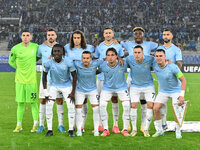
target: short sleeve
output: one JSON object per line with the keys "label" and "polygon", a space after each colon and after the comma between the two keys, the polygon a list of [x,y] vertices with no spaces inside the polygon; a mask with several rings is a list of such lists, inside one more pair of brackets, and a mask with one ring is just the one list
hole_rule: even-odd
{"label": "short sleeve", "polygon": [[51,64],[51,60],[48,60],[44,65],[44,69],[43,70],[44,72],[48,72],[50,69]]}

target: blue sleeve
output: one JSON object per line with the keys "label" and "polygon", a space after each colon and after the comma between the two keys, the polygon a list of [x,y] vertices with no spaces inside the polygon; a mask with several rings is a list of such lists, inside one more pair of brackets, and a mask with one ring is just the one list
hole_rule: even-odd
{"label": "blue sleeve", "polygon": [[176,61],[182,60],[182,53],[180,49],[178,48],[177,47],[176,54]]}
{"label": "blue sleeve", "polygon": [[72,72],[76,70],[75,66],[72,60],[69,60],[68,62],[68,66],[71,73]]}
{"label": "blue sleeve", "polygon": [[51,60],[48,60],[44,65],[44,69],[43,70],[44,72],[48,72],[50,69],[51,64]]}
{"label": "blue sleeve", "polygon": [[126,61],[127,67],[131,68],[130,67],[129,62],[129,56],[125,58],[124,59],[125,63]]}
{"label": "blue sleeve", "polygon": [[177,65],[173,64],[171,64],[173,73],[174,74],[176,75],[181,72]]}
{"label": "blue sleeve", "polygon": [[152,64],[153,69],[155,72],[155,70],[157,63],[154,57],[154,60]]}
{"label": "blue sleeve", "polygon": [[123,57],[124,55],[123,49],[121,45],[119,43],[118,46],[119,50],[118,55],[119,57]]}
{"label": "blue sleeve", "polygon": [[98,68],[104,61],[105,60],[103,60],[98,59],[93,61],[96,61]]}
{"label": "blue sleeve", "polygon": [[92,54],[94,51],[94,46],[88,44],[87,47],[87,51],[90,51]]}
{"label": "blue sleeve", "polygon": [[100,56],[99,50],[99,46],[98,45],[95,49],[95,53],[94,56],[95,58],[99,58]]}
{"label": "blue sleeve", "polygon": [[42,50],[40,45],[37,52],[37,57],[41,58],[42,56]]}
{"label": "blue sleeve", "polygon": [[158,48],[158,44],[154,42],[151,42],[151,50],[154,50]]}
{"label": "blue sleeve", "polygon": [[127,43],[125,42],[121,42],[120,45],[127,50]]}
{"label": "blue sleeve", "polygon": [[66,56],[68,56],[68,52],[69,44],[66,44],[64,47]]}

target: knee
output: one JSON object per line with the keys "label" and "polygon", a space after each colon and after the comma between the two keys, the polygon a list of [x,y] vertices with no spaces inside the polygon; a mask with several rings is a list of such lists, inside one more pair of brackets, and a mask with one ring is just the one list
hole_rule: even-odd
{"label": "knee", "polygon": [[116,96],[112,96],[111,101],[112,99],[112,103],[118,103],[118,97]]}
{"label": "knee", "polygon": [[155,113],[160,112],[160,107],[159,107],[155,105],[154,104],[153,110]]}
{"label": "knee", "polygon": [[148,110],[149,109],[153,109],[153,102],[148,102],[147,105]]}
{"label": "knee", "polygon": [[131,108],[132,108],[136,109],[137,107],[137,103],[133,102],[132,104],[131,102]]}
{"label": "knee", "polygon": [[40,103],[42,104],[46,104],[46,99],[40,99]]}
{"label": "knee", "polygon": [[76,108],[82,108],[82,105],[76,105]]}
{"label": "knee", "polygon": [[59,105],[63,105],[63,99],[61,98],[57,98],[56,101],[57,104]]}
{"label": "knee", "polygon": [[146,100],[140,100],[141,104],[146,104],[147,103]]}

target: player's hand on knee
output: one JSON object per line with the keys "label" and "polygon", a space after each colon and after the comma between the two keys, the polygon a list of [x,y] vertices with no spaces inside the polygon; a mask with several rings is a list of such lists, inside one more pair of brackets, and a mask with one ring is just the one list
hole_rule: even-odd
{"label": "player's hand on knee", "polygon": [[70,97],[70,102],[74,104],[75,104],[75,97],[73,93],[70,93],[68,97],[69,99]]}
{"label": "player's hand on knee", "polygon": [[183,96],[179,96],[179,100],[178,104],[180,107],[183,103],[184,105],[184,97]]}

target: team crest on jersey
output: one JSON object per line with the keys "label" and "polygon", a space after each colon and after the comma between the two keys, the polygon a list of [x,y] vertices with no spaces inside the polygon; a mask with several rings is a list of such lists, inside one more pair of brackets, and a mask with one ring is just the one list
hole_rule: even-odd
{"label": "team crest on jersey", "polygon": [[32,53],[34,53],[34,50],[32,50]]}
{"label": "team crest on jersey", "polygon": [[68,66],[64,65],[61,67],[65,70],[67,67]]}
{"label": "team crest on jersey", "polygon": [[168,72],[164,72],[168,75],[170,73]]}

